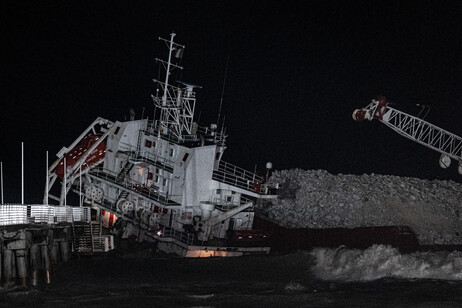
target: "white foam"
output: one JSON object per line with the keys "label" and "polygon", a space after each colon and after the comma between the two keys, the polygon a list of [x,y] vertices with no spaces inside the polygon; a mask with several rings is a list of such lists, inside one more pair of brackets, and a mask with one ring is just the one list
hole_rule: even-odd
{"label": "white foam", "polygon": [[343,246],[336,249],[320,248],[315,249],[310,253],[315,259],[315,264],[312,269],[316,277],[325,280],[364,281],[374,280],[386,277],[405,278],[420,278],[454,280],[462,280],[462,252],[455,251],[450,253],[442,251],[436,252],[418,252],[410,254],[401,254],[397,249],[390,246],[380,245],[375,245],[365,250],[353,249],[347,249]]}
{"label": "white foam", "polygon": [[302,285],[299,283],[295,282],[291,282],[287,284],[284,289],[286,289],[284,290],[291,293],[294,292],[301,292],[305,290],[306,288]]}

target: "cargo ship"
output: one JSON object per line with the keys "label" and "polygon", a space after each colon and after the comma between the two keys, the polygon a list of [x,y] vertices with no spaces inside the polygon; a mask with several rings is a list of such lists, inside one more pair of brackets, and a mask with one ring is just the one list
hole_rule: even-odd
{"label": "cargo ship", "polygon": [[203,127],[196,121],[196,90],[201,87],[185,81],[172,81],[174,71],[184,69],[179,65],[185,46],[174,42],[175,32],[168,39],[158,38],[168,49],[166,60],[156,58],[156,62],[164,70],[164,78],[154,81],[157,91],[152,97],[155,109],[153,118],[135,119],[134,115],[124,122],[98,118],[81,133],[70,146],[62,148],[57,154],[58,159],[49,167],[45,192],[45,205],[50,198],[62,205],[66,205],[68,193],[76,193],[80,202],[92,207],[93,216],[112,232],[124,239],[153,242],[160,251],[188,257],[221,256],[235,256],[257,253],[268,253],[270,248],[263,245],[265,236],[253,229],[255,204],[261,200],[277,198],[278,184],[269,185],[262,176],[222,160],[226,147],[226,135],[224,126],[219,127],[217,122]]}

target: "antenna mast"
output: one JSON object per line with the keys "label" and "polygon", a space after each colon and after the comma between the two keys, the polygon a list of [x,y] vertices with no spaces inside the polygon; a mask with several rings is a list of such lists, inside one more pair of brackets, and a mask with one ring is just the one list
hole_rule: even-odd
{"label": "antenna mast", "polygon": [[156,62],[160,62],[165,70],[165,82],[154,79],[153,81],[157,83],[163,91],[162,97],[157,96],[152,96],[156,108],[160,108],[160,118],[155,128],[155,132],[158,136],[165,135],[169,135],[179,141],[184,140],[185,135],[191,135],[193,119],[195,108],[195,92],[192,90],[198,86],[182,82],[178,82],[184,87],[179,87],[169,84],[169,79],[171,72],[174,68],[182,69],[184,68],[171,62],[173,58],[181,59],[185,46],[173,42],[176,33],[171,33],[169,41],[159,37],[159,39],[165,42],[169,50],[168,61],[166,61],[156,58]]}
{"label": "antenna mast", "polygon": [[5,203],[4,202],[3,195],[3,162],[0,162],[0,173],[1,189],[1,204]]}
{"label": "antenna mast", "polygon": [[21,204],[24,204],[24,144],[22,141],[21,146]]}
{"label": "antenna mast", "polygon": [[228,54],[227,61],[225,71],[225,73],[223,83],[222,91],[220,101],[218,116],[217,121],[217,128],[219,125],[220,118],[222,106],[224,93],[227,77],[228,66],[229,62],[229,56]]}

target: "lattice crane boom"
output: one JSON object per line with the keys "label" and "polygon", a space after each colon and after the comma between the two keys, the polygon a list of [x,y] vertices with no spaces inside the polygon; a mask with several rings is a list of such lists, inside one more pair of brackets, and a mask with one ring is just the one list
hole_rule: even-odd
{"label": "lattice crane boom", "polygon": [[426,121],[420,118],[405,113],[389,106],[385,97],[381,96],[377,100],[373,100],[369,105],[361,109],[356,109],[353,113],[353,119],[359,122],[366,120],[372,121],[374,119],[378,120],[401,135],[409,139],[427,147],[442,154],[439,162],[442,168],[448,168],[451,163],[451,158],[458,162],[458,172],[462,175],[462,137],[456,135]]}

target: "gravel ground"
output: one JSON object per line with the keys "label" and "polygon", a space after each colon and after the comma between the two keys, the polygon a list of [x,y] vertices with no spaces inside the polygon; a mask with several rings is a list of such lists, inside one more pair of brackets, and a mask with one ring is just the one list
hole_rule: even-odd
{"label": "gravel ground", "polygon": [[280,183],[282,187],[279,198],[271,202],[259,204],[258,210],[261,214],[283,226],[292,227],[324,228],[343,227],[349,228],[367,226],[408,225],[417,233],[419,241],[423,245],[462,244],[462,217],[460,213],[462,209],[462,184],[451,181],[431,180],[385,175],[346,175],[342,174],[334,175],[322,170],[307,170],[294,169],[290,170],[275,171],[269,181]]}

